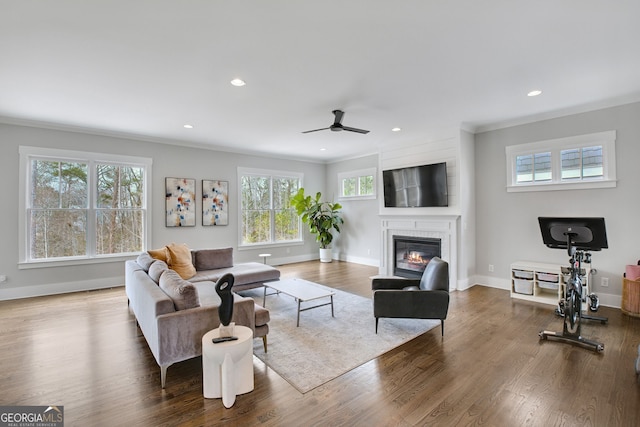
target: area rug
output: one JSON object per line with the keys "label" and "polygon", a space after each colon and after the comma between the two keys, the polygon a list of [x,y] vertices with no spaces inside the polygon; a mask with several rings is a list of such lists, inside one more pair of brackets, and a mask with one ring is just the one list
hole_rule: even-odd
{"label": "area rug", "polygon": [[[331,306],[326,306],[302,312],[300,316],[300,326],[296,328],[297,302],[291,297],[283,294],[267,296],[266,307],[270,312],[270,318],[268,340],[268,353],[263,352],[262,340],[254,340],[254,355],[276,372],[300,392],[305,393],[373,359],[431,329],[440,324],[439,320],[413,319],[380,319],[377,335],[375,331],[375,319],[373,315],[373,300],[334,289],[334,307],[335,317],[331,317]],[[255,289],[241,292],[242,295],[253,297],[258,304],[262,305],[263,289]],[[329,298],[303,303],[302,307],[328,302]]]}

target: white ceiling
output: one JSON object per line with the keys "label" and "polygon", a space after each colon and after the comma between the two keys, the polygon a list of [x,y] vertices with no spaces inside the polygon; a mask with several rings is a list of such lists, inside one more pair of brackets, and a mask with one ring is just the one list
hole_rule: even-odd
{"label": "white ceiling", "polygon": [[[248,151],[324,162],[378,151],[379,145],[421,140],[450,127],[475,131],[640,100],[640,1],[636,0],[317,0],[54,0],[0,0],[0,114],[5,122],[55,124],[187,145],[205,145],[228,150]],[[324,131],[304,135],[302,131],[330,126],[333,108],[345,110],[343,125],[371,130],[369,134]],[[239,89],[228,82],[238,76],[248,83]],[[525,96],[531,89],[542,89],[544,94],[533,98]],[[402,132],[390,132],[397,125]]]}

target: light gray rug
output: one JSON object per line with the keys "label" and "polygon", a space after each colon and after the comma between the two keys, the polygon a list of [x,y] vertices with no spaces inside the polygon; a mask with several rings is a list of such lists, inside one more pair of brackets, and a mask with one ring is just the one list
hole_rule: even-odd
{"label": "light gray rug", "polygon": [[[335,318],[331,318],[331,306],[326,306],[302,312],[300,316],[300,326],[296,328],[296,317],[297,303],[293,298],[284,294],[267,296],[266,305],[270,312],[270,318],[268,340],[268,353],[264,353],[261,340],[254,340],[254,355],[275,371],[299,391],[305,393],[343,374],[439,325],[440,320],[410,319],[380,319],[378,331],[376,336],[372,300],[335,289],[334,304]],[[252,297],[262,306],[263,289],[254,289],[241,292],[242,295]],[[328,302],[329,298],[303,303],[302,307]]]}

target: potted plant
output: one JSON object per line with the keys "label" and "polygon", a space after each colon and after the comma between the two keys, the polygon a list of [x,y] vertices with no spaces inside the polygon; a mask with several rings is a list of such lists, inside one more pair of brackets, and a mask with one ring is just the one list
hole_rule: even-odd
{"label": "potted plant", "polygon": [[340,225],[344,223],[339,211],[342,207],[339,203],[321,202],[321,193],[317,192],[314,199],[309,195],[305,196],[304,192],[304,188],[300,188],[296,194],[291,198],[291,206],[296,209],[297,214],[300,216],[303,222],[309,225],[309,229],[312,234],[316,234],[316,241],[320,243],[320,262],[331,262],[332,259],[330,246],[333,239],[332,230],[340,233]]}

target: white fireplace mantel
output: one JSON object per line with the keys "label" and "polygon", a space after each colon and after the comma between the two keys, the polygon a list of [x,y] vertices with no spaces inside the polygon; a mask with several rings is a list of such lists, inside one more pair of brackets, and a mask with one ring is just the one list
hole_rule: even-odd
{"label": "white fireplace mantel", "polygon": [[414,216],[393,217],[381,216],[382,244],[382,258],[380,263],[379,272],[381,276],[393,276],[394,258],[393,237],[396,236],[437,238],[441,239],[441,258],[449,263],[450,290],[455,290],[457,281],[457,224],[458,216]]}

